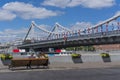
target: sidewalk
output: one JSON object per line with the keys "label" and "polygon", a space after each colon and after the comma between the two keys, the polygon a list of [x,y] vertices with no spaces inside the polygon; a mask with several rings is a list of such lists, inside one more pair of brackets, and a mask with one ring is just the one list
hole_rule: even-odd
{"label": "sidewalk", "polygon": [[87,63],[81,63],[77,64],[71,63],[59,63],[49,64],[49,69],[30,69],[28,70],[24,68],[23,70],[21,69],[13,71],[9,70],[8,67],[9,66],[4,66],[3,63],[2,65],[0,61],[0,72],[10,72],[23,71],[38,71],[51,70],[60,70],[73,69],[84,69],[97,68],[109,68],[116,67],[120,68],[120,62],[109,62],[105,63],[99,62],[93,62],[89,63],[91,62]]}
{"label": "sidewalk", "polygon": [[77,64],[67,63],[57,63],[51,64],[49,65],[50,69],[82,69],[95,68],[105,68],[116,67],[120,67],[120,62],[109,62],[105,63],[101,62],[90,62],[92,63],[88,62],[90,63],[81,63]]}

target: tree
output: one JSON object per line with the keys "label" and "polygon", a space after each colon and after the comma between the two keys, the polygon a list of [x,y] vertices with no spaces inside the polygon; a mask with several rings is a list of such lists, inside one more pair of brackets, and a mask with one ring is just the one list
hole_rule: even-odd
{"label": "tree", "polygon": [[67,47],[66,50],[71,51],[84,51],[82,50],[87,51],[95,51],[95,48],[92,46],[81,46],[77,47]]}

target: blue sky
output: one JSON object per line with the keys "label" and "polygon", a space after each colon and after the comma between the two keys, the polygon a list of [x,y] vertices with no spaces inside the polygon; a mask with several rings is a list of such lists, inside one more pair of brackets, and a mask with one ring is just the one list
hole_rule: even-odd
{"label": "blue sky", "polygon": [[46,29],[51,29],[54,25],[57,22],[62,25],[65,26],[70,29],[80,28],[80,29],[85,27],[94,25],[101,21],[103,21],[113,16],[117,13],[120,13],[120,0],[0,0],[0,39],[1,37],[0,41],[11,40],[11,38],[14,39],[18,37],[18,35],[24,35],[31,23],[31,21],[35,21],[35,23],[40,25],[44,25]]}

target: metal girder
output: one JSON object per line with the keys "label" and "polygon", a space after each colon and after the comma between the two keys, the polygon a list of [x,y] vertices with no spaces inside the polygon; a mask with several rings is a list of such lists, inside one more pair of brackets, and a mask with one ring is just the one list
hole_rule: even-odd
{"label": "metal girder", "polygon": [[67,31],[70,32],[71,32],[71,30],[67,28],[64,27],[58,23],[55,23],[57,27],[63,28],[62,29]]}
{"label": "metal girder", "polygon": [[50,34],[57,34],[57,33],[49,31],[39,26],[33,21],[32,22],[33,26],[34,26],[43,31]]}
{"label": "metal girder", "polygon": [[93,28],[103,25],[112,21],[120,17],[120,14],[119,14],[117,15],[116,15],[104,21],[93,26]]}
{"label": "metal girder", "polygon": [[33,25],[31,24],[29,29],[26,35],[25,34],[24,42],[28,36],[30,32],[30,30],[31,30]]}

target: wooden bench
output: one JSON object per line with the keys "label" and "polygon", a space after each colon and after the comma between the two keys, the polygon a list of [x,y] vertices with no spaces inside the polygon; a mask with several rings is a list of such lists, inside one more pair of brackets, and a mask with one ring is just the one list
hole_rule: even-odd
{"label": "wooden bench", "polygon": [[12,67],[21,67],[25,66],[27,68],[31,68],[31,66],[43,66],[48,67],[48,58],[17,58],[19,59],[15,58],[17,59],[13,58],[11,61],[11,64],[9,65],[9,69],[13,68],[12,69],[14,68]]}
{"label": "wooden bench", "polygon": [[30,61],[31,61],[30,65],[33,66],[37,66],[35,65],[40,66],[48,66],[48,59],[46,58],[39,58],[35,59],[31,59]]}

